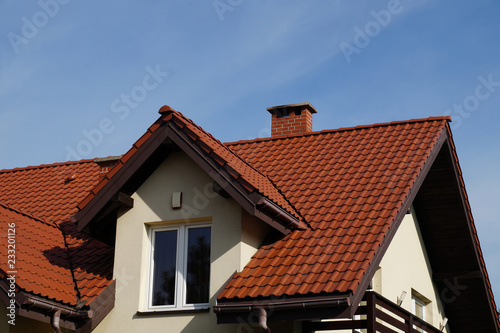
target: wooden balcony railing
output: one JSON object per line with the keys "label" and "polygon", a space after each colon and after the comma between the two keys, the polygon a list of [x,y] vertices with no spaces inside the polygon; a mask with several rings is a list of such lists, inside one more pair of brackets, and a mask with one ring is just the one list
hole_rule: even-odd
{"label": "wooden balcony railing", "polygon": [[382,296],[372,291],[368,291],[365,295],[363,302],[357,309],[356,314],[360,319],[352,319],[318,322],[311,322],[304,325],[304,331],[309,333],[314,332],[344,330],[367,330],[362,332],[373,333],[379,332],[382,333],[417,333],[421,332],[434,333],[442,333],[442,331],[433,326],[404,309]]}

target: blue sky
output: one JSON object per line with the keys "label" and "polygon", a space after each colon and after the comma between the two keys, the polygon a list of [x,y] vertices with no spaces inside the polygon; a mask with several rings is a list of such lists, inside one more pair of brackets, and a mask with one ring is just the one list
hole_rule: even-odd
{"label": "blue sky", "polygon": [[156,118],[159,107],[166,104],[182,112],[224,142],[270,135],[270,117],[265,107],[308,101],[318,109],[314,122],[314,130],[451,114],[453,134],[487,266],[498,304],[500,300],[500,248],[497,238],[500,233],[499,211],[500,119],[500,0],[465,1],[396,0],[384,1],[252,1],[248,0],[162,1],[157,0],[108,2],[64,0],[43,0],[38,2],[0,1],[0,169],[69,160],[123,154]]}

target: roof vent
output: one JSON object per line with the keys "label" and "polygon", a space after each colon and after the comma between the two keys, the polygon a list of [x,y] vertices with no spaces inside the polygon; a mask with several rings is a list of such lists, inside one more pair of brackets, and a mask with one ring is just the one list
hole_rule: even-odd
{"label": "roof vent", "polygon": [[271,133],[272,137],[286,135],[294,135],[312,132],[312,114],[317,113],[316,109],[308,102],[300,103],[269,107],[267,109],[272,115],[272,120]]}

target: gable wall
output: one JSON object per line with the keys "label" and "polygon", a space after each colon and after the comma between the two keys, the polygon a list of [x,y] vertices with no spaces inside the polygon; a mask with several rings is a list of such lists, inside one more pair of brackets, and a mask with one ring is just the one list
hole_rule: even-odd
{"label": "gable wall", "polygon": [[[164,331],[167,327],[169,332],[215,332],[236,331],[237,327],[216,324],[216,317],[213,312],[151,315],[147,316],[138,316],[136,312],[145,310],[147,305],[147,285],[149,266],[149,248],[148,225],[163,225],[170,220],[179,223],[205,221],[211,223],[212,229],[210,304],[214,306],[216,296],[235,271],[240,271],[250,259],[260,244],[267,230],[260,221],[242,211],[241,207],[232,199],[226,199],[212,192],[212,179],[183,153],[172,153],[140,188],[133,194],[134,206],[131,210],[125,212],[118,218],[114,273],[117,284],[115,308],[111,312],[98,326],[93,332],[118,332],[127,333]],[[183,191],[183,209],[171,209],[171,200],[172,192]]]}
{"label": "gable wall", "polygon": [[404,218],[380,264],[380,268],[375,275],[373,282],[373,286],[374,290],[395,303],[403,290],[407,293],[401,306],[411,312],[412,310],[412,290],[416,291],[431,301],[426,307],[426,321],[439,328],[445,317],[442,304],[436,287],[432,281],[432,271],[413,207],[410,214],[406,214]]}

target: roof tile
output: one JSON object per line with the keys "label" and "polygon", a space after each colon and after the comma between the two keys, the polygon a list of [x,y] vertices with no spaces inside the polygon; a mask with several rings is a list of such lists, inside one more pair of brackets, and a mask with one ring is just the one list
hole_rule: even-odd
{"label": "roof tile", "polygon": [[[103,259],[113,254],[112,249],[78,232],[75,225],[69,219],[77,210],[77,204],[82,201],[99,181],[100,167],[90,159],[82,161],[59,163],[0,171],[0,215],[2,220],[9,219],[16,221],[19,251],[17,252],[19,267],[18,286],[28,292],[71,305],[76,305],[79,299],[86,299],[90,301],[97,295],[88,295],[84,289],[79,289],[78,283],[73,280],[68,260],[68,254],[73,257],[74,266],[83,270],[79,277],[86,280],[90,286],[102,290],[111,282],[112,265],[103,267],[101,263]],[[101,249],[100,256],[88,256],[96,249]],[[5,271],[6,267],[0,265],[0,269]],[[69,174],[77,177],[67,178]],[[18,208],[22,208],[22,213]]]}
{"label": "roof tile", "polygon": [[[268,247],[261,248],[242,272],[235,275],[219,296],[219,300],[235,298],[302,295],[329,292],[354,292],[381,243],[384,234],[392,224],[399,208],[416,178],[427,156],[438,139],[447,122],[446,118],[432,118],[362,126],[317,132],[304,135],[283,138],[279,137],[242,141],[226,144],[230,149],[272,180],[300,213],[307,218],[314,230],[296,231]],[[250,266],[253,278],[249,281],[244,278]],[[274,288],[264,288],[270,282],[279,284]]]}

